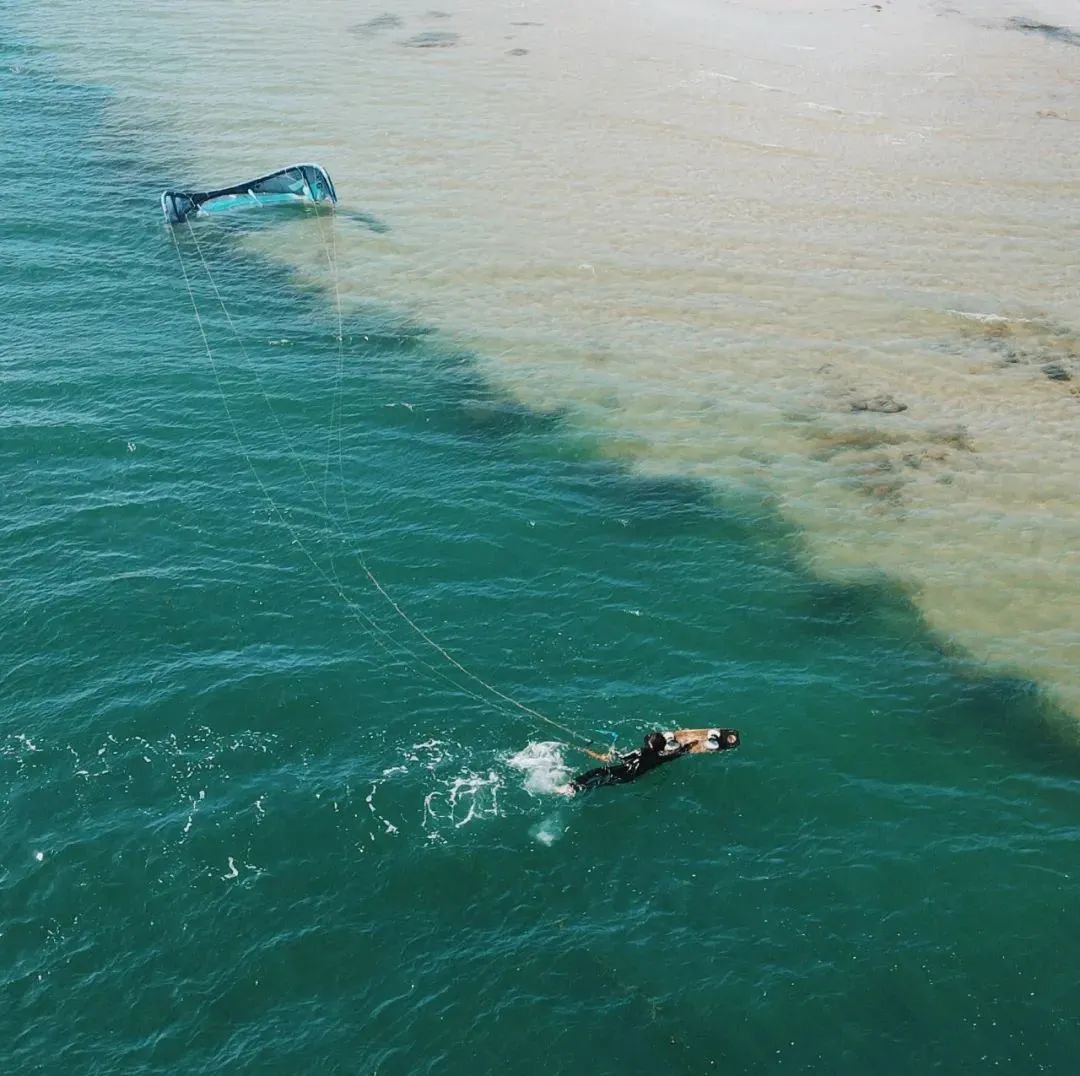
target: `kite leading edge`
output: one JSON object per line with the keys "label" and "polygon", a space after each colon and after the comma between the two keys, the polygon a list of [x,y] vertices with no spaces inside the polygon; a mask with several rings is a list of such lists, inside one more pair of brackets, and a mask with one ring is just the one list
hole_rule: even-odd
{"label": "kite leading edge", "polygon": [[167,224],[180,223],[197,214],[213,213],[249,205],[266,205],[301,202],[315,203],[325,201],[336,203],[337,197],[333,182],[324,168],[316,164],[297,164],[231,187],[204,191],[189,191],[167,190],[162,193],[161,204]]}

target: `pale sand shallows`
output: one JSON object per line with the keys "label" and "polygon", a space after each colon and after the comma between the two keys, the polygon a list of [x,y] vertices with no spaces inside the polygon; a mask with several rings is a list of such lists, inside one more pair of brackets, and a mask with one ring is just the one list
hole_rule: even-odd
{"label": "pale sand shallows", "polygon": [[[488,376],[534,408],[562,410],[636,470],[753,490],[802,529],[813,568],[830,578],[888,577],[906,586],[931,627],[997,669],[1037,679],[1054,699],[1080,716],[1080,278],[1077,250],[1080,179],[1080,20],[1063,1],[858,4],[592,3],[472,0],[446,7],[273,0],[162,5],[149,15],[135,2],[68,3],[28,11],[30,33],[65,56],[73,74],[111,86],[115,127],[191,164],[176,183],[214,185],[306,158],[328,166],[348,209],[370,214],[390,227],[381,233],[339,213],[336,234],[342,300],[395,311],[474,351]],[[295,221],[259,239],[262,252],[292,263],[300,277],[331,286],[319,230]]]}

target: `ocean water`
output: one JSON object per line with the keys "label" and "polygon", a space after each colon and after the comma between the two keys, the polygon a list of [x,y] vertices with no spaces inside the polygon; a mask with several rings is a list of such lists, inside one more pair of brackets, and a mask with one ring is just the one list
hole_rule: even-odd
{"label": "ocean water", "polygon": [[[811,515],[833,509],[845,548],[915,546],[917,503],[850,512],[829,484],[802,516],[778,490],[747,478],[750,463],[792,476],[836,457],[763,452],[754,414],[781,439],[800,427],[772,370],[714,390],[732,439],[701,442],[701,373],[713,351],[688,352],[687,304],[663,310],[683,271],[662,242],[651,266],[631,247],[608,265],[638,282],[605,285],[614,314],[566,268],[606,270],[569,210],[544,232],[506,234],[495,168],[467,187],[465,162],[500,157],[498,98],[454,128],[459,164],[423,123],[490,72],[475,59],[461,78],[468,15],[345,10],[358,50],[391,33],[381,61],[355,70],[350,87],[389,98],[385,154],[369,152],[371,186],[361,187],[340,126],[348,102],[326,97],[336,40],[329,6],[310,17],[309,87],[280,67],[255,95],[250,72],[300,26],[260,4],[226,9],[215,26],[122,4],[36,8],[0,3],[0,128],[10,164],[0,211],[0,639],[0,1071],[16,1073],[517,1073],[1073,1071],[1078,1044],[1073,917],[1080,783],[1067,647],[1031,643],[1022,618],[1037,607],[1026,572],[986,571],[988,593],[1018,610],[997,638],[1016,647],[1016,661],[993,660],[927,600],[924,576],[881,559],[848,573],[822,561]],[[229,168],[273,166],[266,144],[289,140],[290,156],[323,158],[345,195],[338,215],[299,209],[165,230],[155,199],[165,185],[234,179]],[[1066,232],[1052,154],[1032,218],[1021,176],[985,184],[1010,212],[1016,250],[1045,253],[1036,277],[1013,272],[1017,316],[1043,318],[1018,344],[1069,364]],[[551,788],[589,760],[573,746],[583,738],[629,746],[649,727],[736,724],[746,744],[738,756],[680,761],[636,786],[567,802]],[[1069,634],[1068,571],[1056,552],[1076,522],[1069,498],[1045,503],[1044,583],[1054,632]],[[986,391],[987,430],[1013,399],[1069,408],[1068,388],[1025,357]],[[967,419],[936,436],[991,488],[998,478]],[[988,27],[1026,78],[1029,48],[1071,49],[1062,35]],[[636,206],[631,167],[623,187],[590,186],[587,156],[605,148],[582,143],[581,202]],[[678,352],[650,365],[627,311],[631,292],[657,298],[638,318]],[[587,71],[570,31],[549,91],[574,101]],[[463,246],[438,239],[428,177],[437,175]],[[855,338],[867,307],[853,302],[827,332]],[[402,48],[412,33],[460,34],[448,48]],[[960,317],[989,357],[1005,358],[982,322]],[[489,184],[490,244],[474,229],[482,186]],[[963,572],[996,546],[993,534],[949,571]],[[217,78],[247,89],[211,108]],[[718,315],[698,290],[701,338]],[[506,16],[510,22],[545,21],[535,3]],[[888,285],[876,301],[911,318]],[[928,372],[949,350],[916,355]],[[1015,458],[1036,458],[1019,432]],[[414,187],[391,182],[407,162]]]}
{"label": "ocean water", "polygon": [[1073,0],[969,0],[851,5],[845,0],[583,6],[560,0],[469,0],[451,8],[262,0],[174,5],[147,17],[142,3],[60,1],[23,8],[20,21],[73,81],[109,86],[108,122],[153,157],[174,159],[170,182],[195,185],[263,172],[297,157],[323,161],[344,193],[336,272],[330,274],[317,231],[302,226],[253,237],[248,246],[340,298],[346,311],[376,310],[434,329],[448,345],[474,354],[487,379],[532,410],[559,413],[633,473],[698,481],[760,499],[801,534],[803,561],[822,579],[866,582],[885,577],[905,589],[931,631],[1003,673],[1035,680],[1058,703],[1080,717],[1080,520],[1076,385],[1080,380],[1080,289],[1072,230],[1076,201],[1077,49]]}

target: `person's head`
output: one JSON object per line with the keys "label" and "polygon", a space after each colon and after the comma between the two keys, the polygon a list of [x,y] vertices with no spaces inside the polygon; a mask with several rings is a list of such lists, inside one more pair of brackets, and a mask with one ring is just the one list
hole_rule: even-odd
{"label": "person's head", "polygon": [[718,729],[718,736],[719,747],[721,750],[732,749],[739,747],[741,742],[740,735],[737,729]]}
{"label": "person's head", "polygon": [[644,751],[659,753],[666,749],[667,741],[663,733],[658,731],[653,731],[646,735],[643,746]]}

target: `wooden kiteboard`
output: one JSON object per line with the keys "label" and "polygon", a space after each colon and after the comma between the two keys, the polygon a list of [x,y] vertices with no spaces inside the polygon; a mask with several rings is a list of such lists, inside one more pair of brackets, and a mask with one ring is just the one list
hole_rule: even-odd
{"label": "wooden kiteboard", "polygon": [[[730,729],[682,729],[663,732],[667,740],[667,750],[673,750],[677,747],[693,744],[688,753],[694,754],[703,753],[713,753],[739,746],[738,731]],[[733,744],[727,744],[722,741],[722,734],[734,733],[737,742]]]}

